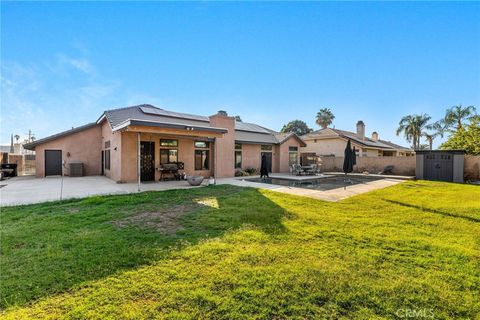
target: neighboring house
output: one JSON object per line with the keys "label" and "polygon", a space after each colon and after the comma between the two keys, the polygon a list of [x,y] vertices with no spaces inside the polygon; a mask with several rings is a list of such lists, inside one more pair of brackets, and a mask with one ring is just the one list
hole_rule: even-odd
{"label": "neighboring house", "polygon": [[365,125],[362,121],[358,121],[356,126],[357,128],[357,133],[331,128],[327,128],[312,132],[301,137],[308,146],[301,148],[302,158],[313,156],[328,156],[343,157],[346,144],[349,139],[353,146],[357,149],[357,156],[364,157],[399,156],[414,156],[414,150],[380,139],[377,132],[373,132],[371,138],[365,137]]}
{"label": "neighboring house", "polygon": [[159,180],[160,174],[159,168],[164,164],[169,163],[183,162],[186,175],[196,175],[222,177],[233,177],[236,169],[260,168],[261,156],[265,155],[271,172],[288,172],[290,164],[299,162],[299,148],[307,145],[295,134],[280,134],[255,124],[238,121],[222,112],[209,117],[167,111],[148,104],[105,111],[96,122],[79,127],[26,144],[24,148],[36,151],[36,173],[39,178],[48,175],[68,174],[69,162],[83,162],[85,175],[104,175],[118,182],[133,182],[138,180],[138,166],[140,165],[140,176],[143,181]]}

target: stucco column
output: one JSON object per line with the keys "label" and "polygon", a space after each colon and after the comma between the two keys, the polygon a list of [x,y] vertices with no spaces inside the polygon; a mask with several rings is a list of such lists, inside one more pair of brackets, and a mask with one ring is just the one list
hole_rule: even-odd
{"label": "stucco column", "polygon": [[215,161],[214,168],[214,175],[219,178],[226,177],[233,177],[235,172],[234,163],[235,134],[235,118],[224,114],[225,113],[218,113],[209,117],[211,126],[220,128],[224,128],[229,131],[221,137],[215,139],[214,157]]}

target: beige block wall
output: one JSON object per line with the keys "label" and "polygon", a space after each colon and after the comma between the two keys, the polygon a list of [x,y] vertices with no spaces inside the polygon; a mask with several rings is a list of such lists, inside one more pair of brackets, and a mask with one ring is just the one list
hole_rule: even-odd
{"label": "beige block wall", "polygon": [[[415,176],[415,169],[416,161],[415,157],[357,157],[357,165],[354,166],[354,172],[361,172],[368,171],[369,173],[376,174],[384,169],[387,165],[394,165],[393,174],[400,175]],[[344,157],[321,157],[322,161],[321,172],[327,172],[331,171],[336,172],[342,172]]]}
{"label": "beige block wall", "polygon": [[97,175],[101,174],[101,135],[102,131],[100,126],[96,126],[91,128],[75,133],[35,146],[36,160],[36,177],[45,177],[45,150],[62,150],[62,161],[65,161],[65,165],[63,168],[63,175],[69,175],[69,163],[73,161],[79,161],[84,163],[84,175]]}
{"label": "beige block wall", "polygon": [[465,155],[464,168],[464,173],[465,179],[470,180],[479,180],[480,178],[480,156],[469,155]]}

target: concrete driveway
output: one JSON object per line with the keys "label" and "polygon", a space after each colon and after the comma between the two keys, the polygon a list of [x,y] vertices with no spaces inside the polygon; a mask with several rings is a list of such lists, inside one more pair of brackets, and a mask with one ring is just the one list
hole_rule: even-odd
{"label": "concrete driveway", "polygon": [[[134,183],[119,184],[103,176],[73,177],[63,177],[63,188],[62,185],[62,179],[60,176],[56,177],[36,178],[32,176],[26,176],[22,177],[17,177],[0,182],[0,206],[8,206],[22,204],[27,204],[73,198],[81,198],[95,195],[118,194],[133,193],[138,192],[138,186]],[[174,189],[191,188],[186,181],[168,181],[159,183],[147,183],[141,184],[141,191],[163,190]]]}

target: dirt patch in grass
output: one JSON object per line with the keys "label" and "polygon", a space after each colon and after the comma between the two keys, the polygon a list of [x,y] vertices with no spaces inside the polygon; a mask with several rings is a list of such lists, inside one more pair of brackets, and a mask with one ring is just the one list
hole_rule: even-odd
{"label": "dirt patch in grass", "polygon": [[171,207],[155,211],[156,212],[140,212],[120,220],[113,221],[114,225],[120,228],[128,227],[133,225],[141,227],[154,229],[162,233],[169,234],[174,234],[183,228],[180,222],[180,218],[194,209],[195,205],[176,205]]}

